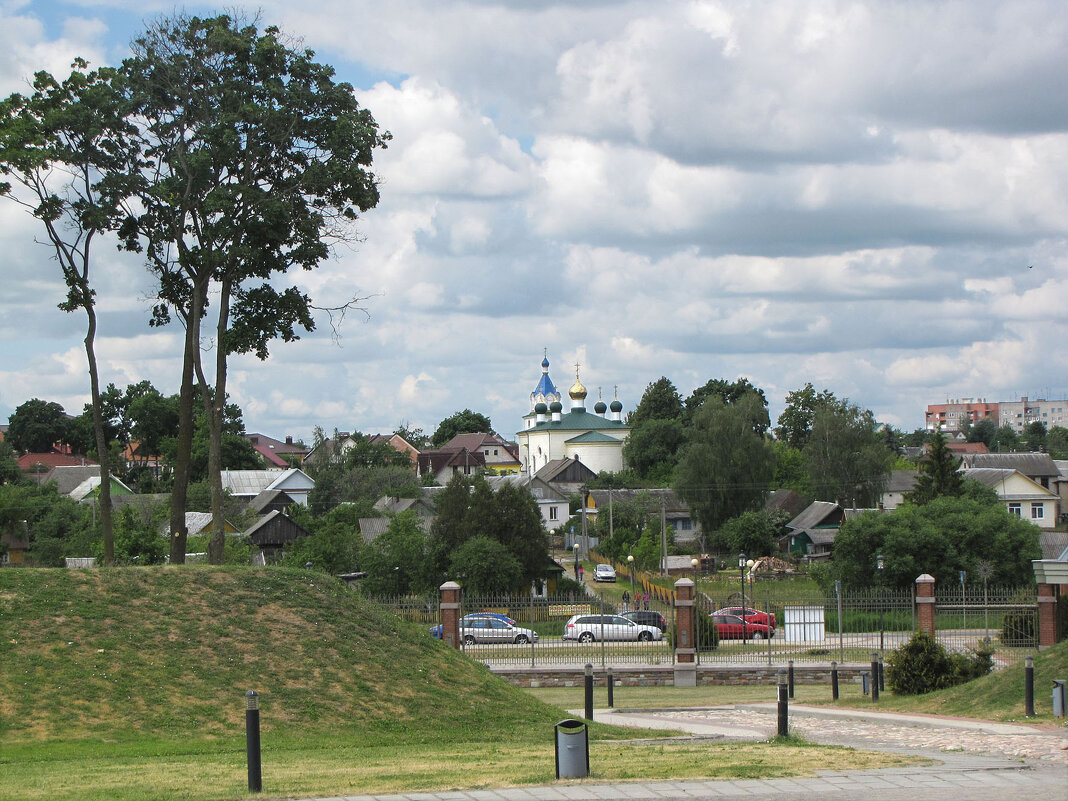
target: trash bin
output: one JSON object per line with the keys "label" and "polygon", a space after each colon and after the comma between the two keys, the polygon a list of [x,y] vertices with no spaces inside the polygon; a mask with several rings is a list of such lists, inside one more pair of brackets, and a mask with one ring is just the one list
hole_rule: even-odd
{"label": "trash bin", "polygon": [[589,776],[588,726],[582,720],[566,719],[556,724],[555,733],[556,778],[584,778]]}
{"label": "trash bin", "polygon": [[870,691],[870,681],[871,677],[869,672],[862,672],[861,674],[862,688],[862,692],[864,695],[868,695]]}
{"label": "trash bin", "polygon": [[1068,693],[1066,693],[1066,680],[1063,679],[1059,680],[1053,680],[1052,705],[1053,715],[1056,717],[1064,717],[1066,714],[1066,706],[1068,706]]}

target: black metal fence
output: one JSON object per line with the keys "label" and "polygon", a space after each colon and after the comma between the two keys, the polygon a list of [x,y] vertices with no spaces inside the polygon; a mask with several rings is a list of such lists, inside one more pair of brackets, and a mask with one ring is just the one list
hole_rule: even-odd
{"label": "black metal fence", "polygon": [[[740,593],[712,596],[696,593],[697,659],[700,664],[735,665],[783,665],[790,660],[799,663],[868,663],[873,652],[887,653],[907,642],[917,627],[915,596],[912,590],[847,591],[802,595],[774,581],[748,588],[743,608]],[[540,599],[529,596],[462,596],[461,616],[486,613],[507,617],[511,621],[504,640],[466,626],[461,626],[461,648],[472,658],[490,665],[512,666],[593,665],[604,668],[616,665],[671,665],[674,660],[674,610],[670,593],[650,595],[648,610],[662,614],[668,627],[660,639],[619,641],[595,626],[588,641],[565,638],[566,622],[574,616],[613,616],[632,609],[597,594],[558,595]],[[1038,627],[1036,594],[1034,588],[946,588],[940,589],[936,598],[936,640],[950,651],[966,651],[986,647],[992,650],[997,666],[1015,663],[1036,652]],[[439,597],[435,596],[375,599],[405,619],[426,626],[430,636],[440,636]],[[748,615],[742,632],[711,617],[714,612],[742,608],[759,610],[760,615]]]}

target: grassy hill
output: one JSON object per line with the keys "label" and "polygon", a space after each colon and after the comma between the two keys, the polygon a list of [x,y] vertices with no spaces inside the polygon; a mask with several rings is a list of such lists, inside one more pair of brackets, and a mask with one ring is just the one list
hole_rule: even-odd
{"label": "grassy hill", "polygon": [[[253,688],[260,694],[264,790],[272,798],[510,786],[551,782],[554,777],[553,725],[567,714],[516,688],[414,626],[369,603],[332,578],[310,571],[242,568],[172,567],[87,570],[0,569],[0,796],[11,801],[209,801],[248,798],[245,753],[245,692]],[[812,775],[813,766],[839,770],[909,764],[912,757],[813,746],[798,742],[735,744],[649,740],[669,733],[626,730],[594,723],[590,729],[591,771],[598,780]]]}
{"label": "grassy hill", "polygon": [[244,735],[244,695],[249,688],[259,692],[263,732],[299,727],[300,731],[358,732],[362,741],[431,738],[445,728],[464,740],[471,732],[492,740],[496,727],[550,730],[560,712],[497,679],[484,669],[319,572],[187,567],[89,570],[1,570],[0,577],[0,738],[6,740],[91,739],[184,740]]}

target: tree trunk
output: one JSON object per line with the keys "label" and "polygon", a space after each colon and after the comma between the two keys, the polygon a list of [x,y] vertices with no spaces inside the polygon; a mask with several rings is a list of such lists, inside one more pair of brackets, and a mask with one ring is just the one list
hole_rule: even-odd
{"label": "tree trunk", "polygon": [[208,547],[208,560],[210,564],[222,564],[225,550],[225,531],[224,494],[221,476],[222,462],[221,443],[226,401],[227,369],[227,351],[225,341],[232,284],[230,277],[224,277],[221,287],[217,328],[215,388],[209,410],[209,476],[211,492],[212,529]]}
{"label": "tree trunk", "polygon": [[87,333],[84,340],[91,386],[91,400],[94,434],[100,466],[100,485],[98,497],[104,549],[104,564],[110,566],[115,562],[114,550],[113,521],[110,487],[109,451],[104,429],[99,388],[99,376],[95,350],[96,317],[92,302],[84,305],[88,319]]}
{"label": "tree trunk", "polygon": [[185,564],[188,531],[185,522],[185,512],[189,479],[193,433],[194,375],[195,366],[198,362],[201,312],[207,287],[206,279],[194,282],[187,321],[183,358],[183,371],[179,399],[179,413],[177,451],[171,496],[170,521],[171,532],[170,551],[171,564]]}

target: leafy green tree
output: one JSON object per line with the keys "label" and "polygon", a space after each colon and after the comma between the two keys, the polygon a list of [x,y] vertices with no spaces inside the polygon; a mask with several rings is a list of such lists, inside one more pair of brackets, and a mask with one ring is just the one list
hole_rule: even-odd
{"label": "leafy green tree", "polygon": [[1012,452],[1017,449],[1021,440],[1011,425],[1007,424],[1003,424],[998,428],[994,443],[991,449],[993,452],[1006,453]]}
{"label": "leafy green tree", "polygon": [[678,460],[679,450],[685,441],[683,425],[678,419],[647,419],[633,428],[624,445],[624,457],[626,464],[642,478],[661,484],[667,484]]}
{"label": "leafy green tree", "polygon": [[749,393],[730,405],[715,397],[707,399],[695,416],[675,474],[674,487],[677,494],[687,502],[704,530],[710,532],[717,529],[727,520],[760,505],[774,475],[775,457],[770,443],[754,430],[754,422],[768,414],[759,394]]}
{"label": "leafy green tree", "polygon": [[1031,452],[1043,452],[1046,448],[1047,431],[1045,422],[1039,421],[1033,421],[1025,426],[1021,440],[1026,449]]}
{"label": "leafy green tree", "polygon": [[1068,428],[1060,426],[1054,426],[1049,429],[1046,440],[1046,445],[1047,451],[1052,458],[1057,459],[1068,459]]}
{"label": "leafy green tree", "polygon": [[[754,386],[746,378],[740,378],[732,382],[721,379],[712,379],[702,386],[694,390],[684,402],[683,420],[687,425],[691,423],[696,412],[709,397],[717,397],[727,404],[734,403],[754,392],[766,408],[767,399],[762,389]],[[755,421],[755,429],[762,437],[770,425],[766,412],[762,417],[758,416]]]}
{"label": "leafy green tree", "polygon": [[627,417],[627,424],[634,429],[647,420],[677,420],[681,417],[683,409],[682,400],[674,384],[667,377],[662,377],[647,386],[639,403]]}
{"label": "leafy green tree", "polygon": [[38,567],[63,567],[64,557],[73,556],[87,557],[96,554],[101,538],[98,528],[94,524],[90,505],[78,504],[68,497],[59,495],[55,484],[51,482],[42,486],[32,482],[0,485],[0,533],[27,534],[30,543],[29,558]]}
{"label": "leafy green tree", "polygon": [[608,557],[623,560],[632,552],[646,530],[659,532],[659,504],[649,493],[638,493],[614,498],[610,508],[601,508],[593,531],[599,539],[599,550]]}
{"label": "leafy green tree", "polygon": [[469,594],[504,594],[512,592],[520,585],[523,571],[519,561],[504,544],[490,537],[480,535],[468,540],[452,555],[448,570]]}
{"label": "leafy green tree", "polygon": [[0,441],[0,485],[16,484],[20,482],[22,477],[14,451],[9,442],[5,441]]}
{"label": "leafy green tree", "polygon": [[776,540],[780,527],[767,512],[761,510],[746,512],[725,522],[716,536],[717,546],[715,550],[730,553],[744,553],[753,557],[771,555],[776,550]]}
{"label": "leafy green tree", "polygon": [[636,569],[646,571],[656,571],[660,568],[662,552],[658,534],[654,532],[651,526],[645,526],[638,541],[634,546],[633,551]]}
{"label": "leafy green tree", "polygon": [[479,433],[493,433],[492,425],[490,419],[486,416],[466,408],[462,411],[457,412],[442,420],[435,431],[431,440],[431,448],[438,448],[447,443],[454,437],[460,434]]}
{"label": "leafy green tree", "polygon": [[66,441],[69,425],[69,420],[60,404],[35,398],[19,405],[9,417],[9,426],[5,439],[15,450],[23,452],[42,453],[51,451],[55,443]]}
{"label": "leafy green tree", "polygon": [[[192,447],[188,432],[193,418],[193,385],[198,383],[209,421],[209,465],[216,525],[208,556],[213,563],[222,558],[222,494],[221,479],[223,408],[217,401],[226,397],[227,357],[251,352],[265,360],[270,340],[296,340],[298,329],[312,330],[312,300],[293,285],[283,290],[273,278],[294,268],[313,269],[329,256],[331,243],[350,237],[351,223],[379,201],[377,181],[369,169],[374,149],[386,143],[369,112],[359,107],[351,85],[335,82],[333,68],[314,62],[312,51],[288,47],[277,27],[262,31],[226,16],[207,18],[176,16],[153,25],[133,43],[133,55],[120,67],[128,114],[138,120],[139,142],[151,159],[138,174],[135,211],[125,219],[122,231],[126,245],[143,253],[160,280],[153,322],[160,326],[179,316],[186,332],[179,410],[180,420],[172,508],[172,562],[183,562],[186,536],[181,515]],[[215,317],[214,384],[210,383],[201,360],[201,321],[208,309],[208,291],[213,284]]]}
{"label": "leafy green tree", "polygon": [[777,438],[798,449],[803,449],[811,436],[817,408],[824,403],[837,401],[834,394],[826,389],[817,394],[810,382],[802,388],[786,394],[784,411],[779,416],[775,433]]}
{"label": "leafy green tree", "polygon": [[122,564],[153,565],[163,563],[167,554],[168,546],[167,540],[160,533],[159,521],[151,519],[144,519],[130,506],[125,506],[120,511],[115,522],[115,559]]}
{"label": "leafy green tree", "polygon": [[971,426],[966,438],[967,442],[974,443],[984,443],[990,451],[994,451],[997,434],[997,426],[992,418],[988,417],[983,417]]}
{"label": "leafy green tree", "polygon": [[806,497],[811,496],[810,479],[802,451],[781,440],[775,440],[772,444],[775,456],[775,471],[773,481],[773,485],[778,488],[792,490]]}
{"label": "leafy green tree", "polygon": [[299,538],[287,547],[282,562],[286,565],[297,567],[304,567],[310,562],[314,569],[333,574],[348,573],[357,566],[358,545],[355,525],[336,521],[320,525],[308,536]]}
{"label": "leafy green tree", "polygon": [[399,596],[421,593],[436,589],[437,585],[427,579],[429,572],[427,563],[428,553],[426,536],[414,512],[406,511],[396,516],[384,533],[362,549],[360,556],[360,565],[367,575],[363,581],[363,589],[369,596]]}
{"label": "leafy green tree", "polygon": [[[985,560],[996,567],[990,583],[1010,586],[1031,583],[1033,579],[1031,560],[1041,557],[1035,525],[1009,514],[993,492],[971,480],[966,480],[964,494],[959,497],[938,497],[923,505],[905,504],[890,512],[870,511],[847,520],[836,535],[830,579],[837,578],[849,587],[869,587],[881,584],[894,587],[909,587],[918,575],[928,572],[940,583],[956,583],[960,569],[976,576],[976,566]],[[880,553],[884,558],[884,570],[877,570],[876,557]]]}
{"label": "leafy green tree", "polygon": [[963,494],[963,477],[959,471],[961,459],[953,455],[946,446],[945,436],[936,431],[930,439],[930,453],[919,463],[919,473],[916,485],[905,497],[907,501],[921,505],[928,503],[936,498],[945,496],[956,497]]}
{"label": "leafy green tree", "polygon": [[422,428],[412,427],[410,423],[406,421],[398,425],[393,433],[399,435],[407,442],[418,450],[426,449],[430,444],[430,438],[424,432]]}
{"label": "leafy green tree", "polygon": [[504,483],[495,493],[495,504],[498,518],[506,523],[500,530],[499,540],[516,559],[520,567],[519,580],[528,584],[543,577],[548,559],[549,539],[537,502],[528,489],[514,484]]}
{"label": "leafy green tree", "polygon": [[106,565],[114,562],[114,550],[108,439],[105,426],[95,345],[97,332],[92,247],[98,237],[118,229],[124,214],[123,205],[134,179],[127,153],[138,131],[123,111],[114,69],[88,70],[87,62],[78,58],[68,79],[61,81],[44,71],[36,73],[31,96],[12,95],[0,104],[0,171],[14,183],[0,183],[0,192],[8,195],[40,221],[67,288],[67,296],[58,307],[69,313],[81,310],[86,316],[86,333],[83,342],[87,360],[95,444],[100,466],[100,512]]}
{"label": "leafy green tree", "polygon": [[816,404],[811,431],[803,450],[805,459],[817,499],[833,500],[843,505],[873,508],[877,505],[895,457],[880,440],[876,420],[870,411],[861,409],[847,400],[825,399]]}
{"label": "leafy green tree", "polygon": [[408,455],[400,452],[384,441],[372,442],[371,437],[358,432],[351,434],[352,445],[345,450],[344,455],[345,464],[350,468],[369,467],[411,467],[411,461]]}

